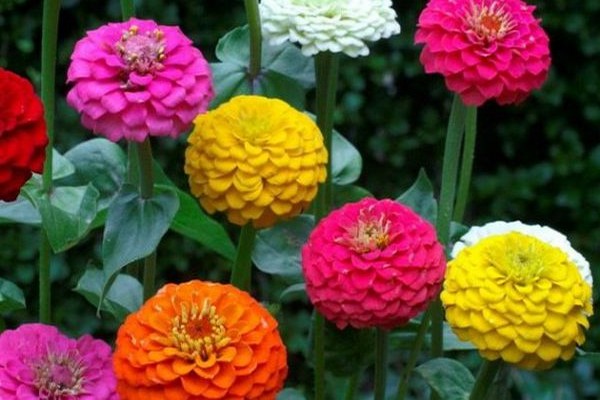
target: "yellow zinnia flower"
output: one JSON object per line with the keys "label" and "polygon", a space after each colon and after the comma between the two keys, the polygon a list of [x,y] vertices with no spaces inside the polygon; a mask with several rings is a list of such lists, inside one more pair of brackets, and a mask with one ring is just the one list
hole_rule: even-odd
{"label": "yellow zinnia flower", "polygon": [[322,135],[315,123],[306,115],[296,110],[281,100],[255,96],[238,96],[214,110],[199,116],[194,121],[195,127],[188,140],[188,147],[185,154],[185,169],[192,192],[207,212],[212,213],[218,211],[225,212],[232,223],[243,225],[251,221],[255,227],[269,227],[281,218],[290,218],[302,212],[316,196],[318,184],[325,181],[328,155],[324,145]]}
{"label": "yellow zinnia flower", "polygon": [[592,288],[565,251],[533,236],[517,232],[508,232],[486,237],[459,251],[455,259],[449,262],[441,298],[446,310],[446,317],[453,330],[461,340],[472,342],[484,358],[491,360],[500,359],[526,369],[548,369],[559,359],[568,360],[573,356],[576,347],[585,341],[584,331],[589,327],[588,316],[592,314]]}

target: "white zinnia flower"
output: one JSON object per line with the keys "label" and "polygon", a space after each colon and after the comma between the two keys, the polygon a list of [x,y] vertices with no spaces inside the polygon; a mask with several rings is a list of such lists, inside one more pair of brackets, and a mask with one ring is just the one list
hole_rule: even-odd
{"label": "white zinnia flower", "polygon": [[590,268],[589,263],[583,256],[572,247],[566,236],[555,230],[547,226],[533,225],[528,225],[518,221],[509,222],[497,221],[480,226],[474,226],[464,235],[460,239],[454,246],[451,255],[454,259],[461,250],[472,245],[489,236],[505,234],[511,232],[516,232],[531,236],[559,249],[565,253],[568,257],[577,267],[584,280],[591,286],[593,286],[593,280]]}
{"label": "white zinnia flower", "polygon": [[307,56],[311,56],[319,52],[329,51],[335,53],[342,52],[352,57],[368,55],[369,51],[365,41],[375,41],[400,33],[400,26],[396,19],[397,15],[393,8],[391,0],[261,0],[260,8],[263,36],[273,45],[281,44],[287,41],[299,43],[303,54]]}

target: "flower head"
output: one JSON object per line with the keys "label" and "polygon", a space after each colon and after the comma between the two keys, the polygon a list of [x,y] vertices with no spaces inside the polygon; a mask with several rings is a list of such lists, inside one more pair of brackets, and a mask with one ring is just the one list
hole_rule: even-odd
{"label": "flower head", "polygon": [[465,104],[478,106],[491,99],[495,99],[500,104],[517,103],[523,101],[533,89],[539,89],[546,79],[550,64],[549,40],[538,20],[533,16],[534,6],[529,6],[521,0],[430,0],[420,16],[414,42],[424,44],[420,59],[427,73],[439,73],[443,75],[448,89],[459,94]]}
{"label": "flower head", "polygon": [[78,399],[117,400],[115,376],[111,364],[111,348],[104,342],[87,335],[76,340],[65,337],[55,327],[41,324],[24,324],[14,330],[8,330],[0,334],[0,399],[15,399],[77,400]]}
{"label": "flower head", "polygon": [[42,104],[39,98],[35,95],[32,85],[25,79],[9,71],[0,68],[0,84],[3,94],[0,98],[0,153],[0,200],[9,201],[16,199],[23,184],[31,177],[33,172],[38,173],[42,172],[45,159],[45,148],[48,142]]}
{"label": "flower head", "polygon": [[519,223],[498,223],[485,226],[467,234],[454,252],[455,258],[449,262],[441,298],[446,310],[446,317],[453,330],[461,340],[470,341],[476,346],[483,357],[491,360],[500,359],[526,369],[548,369],[559,359],[568,360],[573,356],[576,347],[585,341],[584,331],[589,327],[588,316],[592,314],[592,287],[572,257],[572,253],[559,234],[547,227],[529,226]]}
{"label": "flower head", "polygon": [[315,123],[307,116],[280,100],[256,96],[238,96],[218,108],[196,118],[194,129],[188,140],[189,144],[185,154],[185,169],[192,192],[209,213],[226,212],[229,220],[239,226],[251,221],[255,227],[265,227],[273,225],[279,218],[291,218],[304,210],[316,195],[318,184],[326,179],[327,151],[324,146],[322,135]]}
{"label": "flower head", "polygon": [[337,53],[342,52],[352,57],[369,55],[369,50],[365,42],[374,41],[400,33],[400,26],[396,20],[397,15],[392,6],[392,0],[261,0],[260,7],[263,34],[270,43],[276,45],[288,41],[300,44],[302,53],[307,56],[326,51]]}
{"label": "flower head", "polygon": [[191,281],[180,285],[168,284],[144,304],[139,311],[130,315],[118,331],[115,354],[113,359],[118,382],[118,392],[123,400],[167,399],[196,400],[221,399],[233,400],[252,399],[274,400],[287,374],[286,350],[277,330],[277,322],[261,305],[247,294],[232,286],[198,281]]}
{"label": "flower head", "polygon": [[302,266],[308,294],[316,309],[340,328],[350,325],[356,328],[379,327],[390,329],[403,324],[425,309],[430,300],[439,292],[445,269],[445,259],[442,247],[438,241],[433,227],[409,208],[391,200],[379,200],[367,198],[358,202],[347,204],[322,219],[313,231],[302,250]]}
{"label": "flower head", "polygon": [[187,129],[196,115],[205,111],[214,95],[209,66],[202,54],[182,32],[178,27],[158,25],[150,20],[132,19],[122,23],[110,23],[90,32],[76,44],[68,71],[68,79],[73,85],[67,96],[68,103],[82,114],[81,121],[85,127],[114,141],[124,139],[142,142],[150,135],[176,137]]}

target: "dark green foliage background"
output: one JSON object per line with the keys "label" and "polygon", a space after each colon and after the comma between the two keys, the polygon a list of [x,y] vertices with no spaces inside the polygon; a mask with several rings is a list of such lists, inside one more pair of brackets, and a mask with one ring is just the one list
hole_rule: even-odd
{"label": "dark green foliage background", "polygon": [[[539,0],[536,12],[550,36],[553,62],[549,80],[522,105],[507,107],[487,104],[480,109],[474,179],[466,222],[470,224],[502,219],[549,225],[567,234],[575,246],[590,261],[595,274],[600,261],[600,128],[600,1]],[[439,76],[425,76],[418,60],[419,49],[412,43],[417,17],[425,2],[395,1],[403,31],[401,35],[377,44],[368,58],[343,59],[335,127],[357,146],[364,158],[364,171],[359,183],[377,196],[395,198],[409,186],[423,166],[438,188],[445,128],[451,97]],[[155,19],[164,24],[178,24],[212,62],[217,39],[245,21],[242,1],[138,0],[138,17]],[[27,76],[39,87],[41,20],[42,2],[38,0],[0,0],[0,66]],[[99,259],[98,232],[94,232],[84,244],[54,259],[55,319],[69,332],[77,334],[87,330],[107,335],[115,331],[116,324],[96,319],[90,306],[70,292],[86,265]],[[595,379],[593,360],[563,364],[551,374],[514,374],[517,391],[526,399],[596,399],[600,391]],[[29,310],[10,317],[6,323],[10,325],[35,318],[37,232],[30,228],[1,226],[0,274],[25,288],[29,303]],[[118,0],[102,1],[62,0],[57,80],[60,96],[66,93],[66,68],[73,45],[86,31],[106,22],[120,20],[120,6]],[[159,248],[161,281],[181,281],[197,275],[206,279],[226,280],[227,262],[170,233]],[[64,152],[75,144],[92,136],[79,125],[77,114],[60,99],[58,103],[56,147]],[[155,141],[155,155],[181,189],[187,187],[182,171],[184,141],[183,137],[177,141]],[[303,353],[307,341],[298,335],[308,324],[306,312],[286,324],[292,352]],[[600,330],[594,317],[585,350],[600,351]],[[282,287],[259,278],[257,287],[265,289],[263,298],[275,301]],[[293,360],[300,364],[301,356],[292,354]],[[303,372],[293,375],[300,380]],[[309,107],[314,95],[309,93]]]}

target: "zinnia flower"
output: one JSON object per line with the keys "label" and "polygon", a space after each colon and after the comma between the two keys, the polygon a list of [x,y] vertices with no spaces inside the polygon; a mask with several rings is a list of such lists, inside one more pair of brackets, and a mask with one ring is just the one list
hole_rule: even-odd
{"label": "zinnia flower", "polygon": [[445,259],[442,247],[438,241],[433,226],[409,208],[391,200],[379,200],[367,198],[358,202],[347,204],[322,219],[313,231],[302,250],[302,266],[308,295],[317,310],[340,328],[350,325],[356,328],[375,327],[390,329],[402,325],[425,309],[430,301],[438,294],[445,271]]}
{"label": "zinnia flower", "polygon": [[278,219],[292,217],[302,212],[316,195],[318,184],[325,181],[326,173],[327,151],[324,146],[322,135],[315,123],[306,115],[296,110],[281,100],[255,96],[237,96],[218,108],[196,118],[194,129],[188,140],[188,147],[185,154],[185,171],[189,176],[191,191],[209,213],[225,212],[232,223],[243,225],[251,221],[255,227],[265,227],[273,225]]}
{"label": "zinnia flower", "polygon": [[419,18],[415,42],[424,44],[420,59],[427,73],[439,73],[443,75],[448,89],[459,94],[465,104],[478,106],[490,99],[494,99],[500,104],[518,103],[524,100],[532,90],[540,87],[546,79],[550,64],[549,40],[538,20],[533,16],[534,6],[530,6],[519,0],[430,0]]}
{"label": "zinnia flower", "polygon": [[7,400],[35,400],[39,399],[58,400],[117,400],[115,375],[112,369],[111,348],[104,342],[85,335],[78,339],[70,339],[60,333],[55,327],[36,323],[22,325],[16,329],[4,331],[0,336],[0,398]]}
{"label": "zinnia flower", "polygon": [[576,347],[585,341],[584,331],[589,327],[588,316],[592,314],[592,287],[589,266],[580,254],[573,250],[565,237],[548,227],[530,226],[515,222],[511,223],[496,223],[476,228],[463,237],[462,242],[455,246],[455,258],[449,262],[441,298],[446,310],[446,317],[453,330],[461,340],[470,341],[476,346],[483,357],[490,360],[500,359],[526,369],[548,369],[559,359],[568,360],[573,356]]}
{"label": "zinnia flower", "polygon": [[397,15],[392,6],[392,0],[262,0],[259,7],[261,15],[263,36],[273,45],[281,44],[287,41],[300,44],[302,53],[308,57],[320,52],[329,51],[335,53],[343,52],[351,57],[364,56],[369,55],[369,50],[365,42],[369,41],[373,42],[400,33],[400,26],[396,20]]}
{"label": "zinnia flower", "polygon": [[38,173],[42,172],[45,159],[45,148],[48,142],[42,104],[39,98],[35,95],[32,85],[25,79],[9,71],[0,68],[0,87],[3,93],[0,97],[0,155],[0,200],[9,201],[16,199],[22,186],[31,177],[33,172]]}
{"label": "zinnia flower", "polygon": [[255,399],[274,400],[278,391],[282,388],[287,372],[286,350],[277,330],[277,322],[260,304],[246,293],[230,285],[203,282],[197,280],[177,285],[169,283],[144,304],[139,311],[130,315],[119,329],[114,357],[114,364],[118,382],[118,392],[122,400],[171,399],[184,400],[200,400],[217,399],[232,400]]}
{"label": "zinnia flower", "polygon": [[176,137],[187,129],[195,116],[206,110],[210,101],[214,96],[209,66],[202,54],[182,32],[178,27],[157,25],[154,21],[133,19],[122,23],[110,23],[90,32],[76,44],[68,71],[68,81],[74,84],[67,96],[67,102],[81,114],[81,122],[85,127],[114,141],[124,139],[142,142],[150,135]]}

